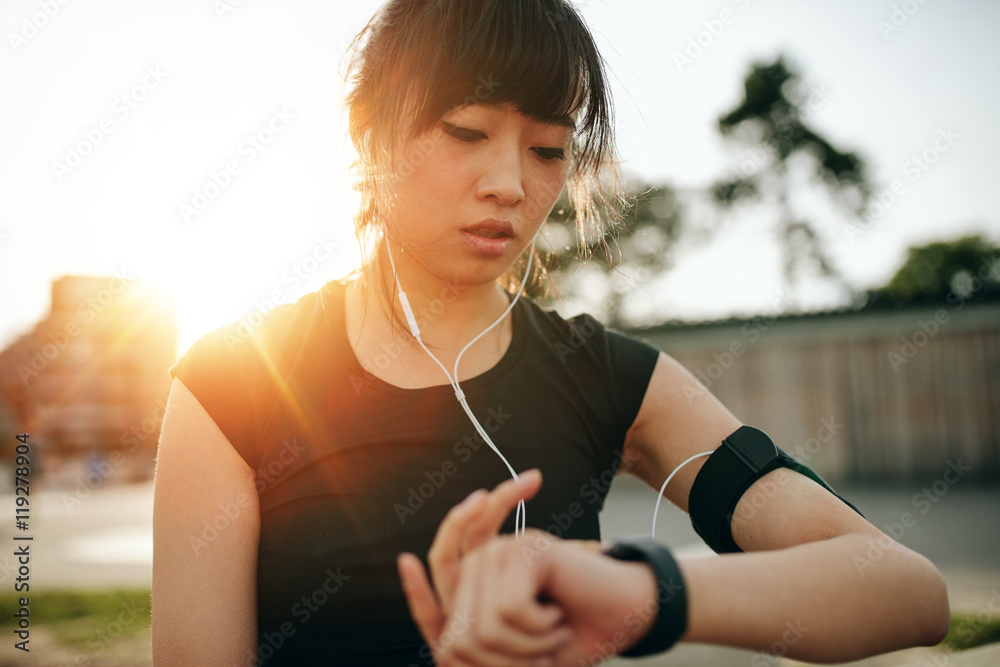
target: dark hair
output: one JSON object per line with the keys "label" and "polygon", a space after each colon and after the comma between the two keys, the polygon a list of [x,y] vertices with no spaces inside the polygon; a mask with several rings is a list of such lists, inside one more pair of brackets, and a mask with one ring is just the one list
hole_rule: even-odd
{"label": "dark hair", "polygon": [[348,72],[350,91],[347,97],[350,136],[359,154],[361,209],[355,220],[360,242],[378,240],[381,185],[399,168],[401,146],[433,127],[441,116],[454,107],[472,102],[511,103],[523,114],[544,123],[575,123],[567,192],[576,216],[579,240],[602,238],[604,225],[620,216],[621,191],[614,156],[612,104],[601,57],[591,34],[578,12],[568,0],[389,0],[355,38]]}

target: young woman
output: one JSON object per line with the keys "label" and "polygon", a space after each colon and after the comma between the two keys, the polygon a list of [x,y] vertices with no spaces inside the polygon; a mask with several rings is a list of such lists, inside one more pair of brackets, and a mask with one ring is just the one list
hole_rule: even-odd
{"label": "young woman", "polygon": [[[521,296],[526,279],[545,279],[534,256],[534,239],[564,187],[569,192],[583,239],[615,219],[616,201],[610,104],[599,54],[588,30],[568,0],[392,0],[383,7],[359,36],[349,98],[351,136],[359,154],[363,206],[356,220],[366,259],[361,271],[275,310],[250,334],[237,323],[203,335],[171,370],[174,379],[159,446],[154,505],[153,648],[156,665],[428,665],[434,660],[409,613],[395,561],[401,551],[426,556],[448,510],[476,488],[493,487],[519,469],[540,468],[547,482],[530,503],[507,518],[504,532],[524,525],[555,529],[564,538],[596,540],[607,473],[629,471],[656,487],[690,455],[714,448],[741,423],[709,394],[699,401],[680,400],[681,386],[695,379],[659,350],[605,328],[588,315],[566,320]],[[779,550],[757,565],[843,583],[847,575],[831,563],[873,530],[826,490],[795,481],[784,487],[778,500],[798,503],[789,513],[761,512],[736,539],[746,549],[777,549],[809,541],[806,564]],[[895,614],[920,593],[924,596],[915,626],[936,633],[945,599],[935,570],[920,557],[895,546],[886,561],[906,566],[881,568],[864,581],[887,580],[877,591],[896,595],[872,613]],[[682,467],[665,494],[683,508],[699,465]],[[496,532],[502,519],[461,537],[471,550]],[[771,623],[749,624],[745,632],[756,641],[771,635]],[[771,581],[765,578],[739,594],[745,601]],[[692,586],[692,616],[701,594]]]}

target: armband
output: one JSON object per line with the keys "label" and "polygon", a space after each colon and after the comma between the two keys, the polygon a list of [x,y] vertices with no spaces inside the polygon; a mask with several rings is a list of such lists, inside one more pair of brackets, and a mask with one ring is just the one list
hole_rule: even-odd
{"label": "armband", "polygon": [[673,646],[686,630],[687,624],[687,600],[684,582],[681,572],[669,549],[651,540],[619,541],[604,553],[609,556],[619,560],[644,562],[652,568],[657,580],[657,588],[658,612],[652,628],[639,642],[620,654],[623,657],[639,657],[664,652]]}
{"label": "armband", "polygon": [[689,495],[689,514],[694,529],[715,552],[721,553],[742,551],[732,538],[731,523],[738,502],[749,487],[761,477],[780,467],[788,468],[808,477],[822,486],[860,515],[860,511],[839,495],[816,473],[778,448],[766,433],[756,428],[744,425],[722,441],[722,445],[707,459],[696,477]]}

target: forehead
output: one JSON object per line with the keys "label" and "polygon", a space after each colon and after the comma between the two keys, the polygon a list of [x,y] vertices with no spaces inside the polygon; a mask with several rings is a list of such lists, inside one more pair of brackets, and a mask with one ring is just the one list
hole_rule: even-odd
{"label": "forehead", "polygon": [[542,119],[521,113],[517,106],[510,102],[478,102],[461,104],[454,107],[445,114],[468,110],[483,109],[492,112],[504,114],[520,114],[532,121],[539,124],[556,126],[566,128],[572,131],[576,131],[576,125],[572,117],[566,117],[554,119]]}

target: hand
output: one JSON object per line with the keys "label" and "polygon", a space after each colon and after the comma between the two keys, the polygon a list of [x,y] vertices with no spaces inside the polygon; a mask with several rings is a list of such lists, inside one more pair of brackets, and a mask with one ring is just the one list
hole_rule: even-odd
{"label": "hand", "polygon": [[600,543],[558,540],[545,532],[531,531],[519,540],[506,536],[490,540],[522,494],[534,496],[541,479],[525,473],[520,483],[506,482],[489,495],[479,491],[449,513],[439,528],[429,559],[440,598],[435,597],[419,559],[409,554],[400,555],[399,568],[411,613],[440,665],[533,665],[595,663],[634,644],[648,631],[658,608],[655,577],[645,565],[617,561],[600,554]]}
{"label": "hand", "polygon": [[428,561],[435,585],[437,597],[429,585],[420,560],[413,554],[402,553],[398,559],[398,567],[411,613],[429,646],[433,649],[444,628],[458,582],[462,557],[497,534],[504,521],[521,499],[528,500],[536,495],[541,485],[541,473],[536,468],[521,474],[517,480],[512,479],[499,484],[491,494],[484,489],[474,492],[461,503],[451,509],[439,527],[428,555]]}

